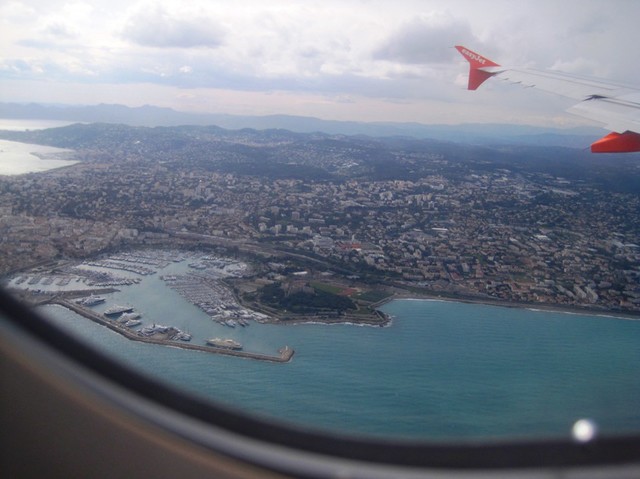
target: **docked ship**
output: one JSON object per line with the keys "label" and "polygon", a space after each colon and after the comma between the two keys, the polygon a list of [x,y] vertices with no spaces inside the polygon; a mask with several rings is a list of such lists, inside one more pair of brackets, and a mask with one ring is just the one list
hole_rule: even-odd
{"label": "docked ship", "polygon": [[242,345],[238,342],[231,339],[212,338],[207,340],[206,343],[212,346],[224,349],[237,350],[242,350]]}
{"label": "docked ship", "polygon": [[149,337],[153,336],[157,334],[164,334],[168,332],[172,327],[162,325],[158,325],[154,323],[152,326],[147,326],[139,330],[138,333],[141,336]]}
{"label": "docked ship", "polygon": [[99,296],[90,295],[90,296],[77,300],[76,303],[85,306],[92,306],[105,302],[105,298],[103,298]]}
{"label": "docked ship", "polygon": [[192,337],[192,335],[188,333],[178,330],[177,331],[170,339],[173,340],[187,341],[191,341]]}
{"label": "docked ship", "polygon": [[104,315],[107,316],[117,316],[123,313],[127,313],[133,311],[134,307],[126,306],[115,305],[113,306],[108,308],[104,311]]}
{"label": "docked ship", "polygon": [[134,320],[138,320],[141,316],[141,314],[133,311],[129,312],[125,312],[118,318],[118,322],[126,323],[127,321]]}

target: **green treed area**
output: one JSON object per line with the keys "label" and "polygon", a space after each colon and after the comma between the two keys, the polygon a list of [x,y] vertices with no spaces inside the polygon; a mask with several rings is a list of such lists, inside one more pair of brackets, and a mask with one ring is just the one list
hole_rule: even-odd
{"label": "green treed area", "polygon": [[[368,303],[376,303],[388,298],[393,295],[389,291],[381,289],[357,292],[358,291],[352,289],[349,295],[350,296],[357,301]],[[310,285],[317,291],[322,291],[336,295],[343,295],[346,289],[345,286],[340,285],[315,282],[311,282]]]}
{"label": "green treed area", "polygon": [[323,283],[316,282],[312,282],[311,287],[318,291],[322,291],[331,294],[336,295],[340,294],[340,292],[344,290],[344,286],[340,286]]}
{"label": "green treed area", "polygon": [[284,309],[296,313],[344,312],[357,309],[355,303],[349,298],[331,293],[320,289],[316,289],[308,285],[300,286],[284,285],[278,282],[263,287],[260,291],[260,300],[264,305],[280,309]]}

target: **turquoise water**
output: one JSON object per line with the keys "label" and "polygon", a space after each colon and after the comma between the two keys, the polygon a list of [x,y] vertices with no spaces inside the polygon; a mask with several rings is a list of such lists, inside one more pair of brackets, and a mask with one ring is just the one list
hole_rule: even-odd
{"label": "turquoise water", "polygon": [[572,424],[579,418],[592,418],[604,434],[640,432],[640,321],[536,311],[440,301],[397,300],[381,308],[394,317],[391,327],[379,328],[348,325],[265,325],[253,323],[248,327],[231,329],[217,324],[165,286],[155,275],[108,297],[110,303],[131,303],[144,313],[145,323],[154,322],[173,325],[193,333],[195,345],[212,336],[231,337],[244,344],[245,350],[273,354],[286,343],[297,351],[291,364],[275,364],[133,342],[60,307],[48,305],[41,310],[56,323],[130,365],[201,396],[256,414],[293,422],[304,427],[354,434],[432,440],[471,440],[487,438],[569,436]]}

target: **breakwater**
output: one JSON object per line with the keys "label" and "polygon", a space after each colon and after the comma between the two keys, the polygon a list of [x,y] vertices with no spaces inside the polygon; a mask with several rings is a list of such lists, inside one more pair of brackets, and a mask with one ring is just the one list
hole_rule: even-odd
{"label": "breakwater", "polygon": [[237,351],[210,346],[189,344],[164,338],[159,338],[151,336],[142,336],[122,324],[107,318],[100,314],[79,305],[61,297],[55,297],[48,302],[51,304],[56,304],[66,308],[109,329],[122,335],[128,339],[141,342],[184,349],[256,360],[283,363],[289,362],[292,358],[294,354],[294,350],[286,345],[278,350],[279,356],[272,356],[263,354],[244,351]]}

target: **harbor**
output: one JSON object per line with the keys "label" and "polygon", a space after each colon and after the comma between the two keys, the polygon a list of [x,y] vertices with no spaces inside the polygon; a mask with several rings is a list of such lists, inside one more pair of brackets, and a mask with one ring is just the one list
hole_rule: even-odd
{"label": "harbor", "polygon": [[[251,267],[244,262],[218,255],[168,250],[141,250],[133,252],[121,252],[79,262],[63,261],[17,275],[8,282],[14,293],[26,302],[35,306],[55,304],[105,327],[130,340],[210,353],[274,362],[288,362],[294,353],[290,347],[280,348],[277,343],[268,347],[256,340],[254,332],[247,333],[249,325],[270,322],[265,314],[241,306],[232,290],[225,282],[225,278],[238,278],[251,273]],[[177,323],[170,309],[158,307],[162,302],[163,291],[170,291],[198,309],[187,318],[181,315]],[[237,342],[239,346],[229,347],[230,341]],[[207,324],[216,325],[212,329]]]}
{"label": "harbor", "polygon": [[170,335],[166,331],[151,335],[143,335],[136,331],[130,329],[122,323],[109,319],[105,316],[62,297],[58,296],[47,302],[50,304],[56,304],[68,309],[125,337],[130,340],[159,345],[173,347],[182,349],[216,354],[270,362],[283,363],[289,362],[292,358],[294,354],[294,350],[286,345],[278,350],[278,355],[271,355],[204,345],[189,344],[179,340],[172,340]]}

